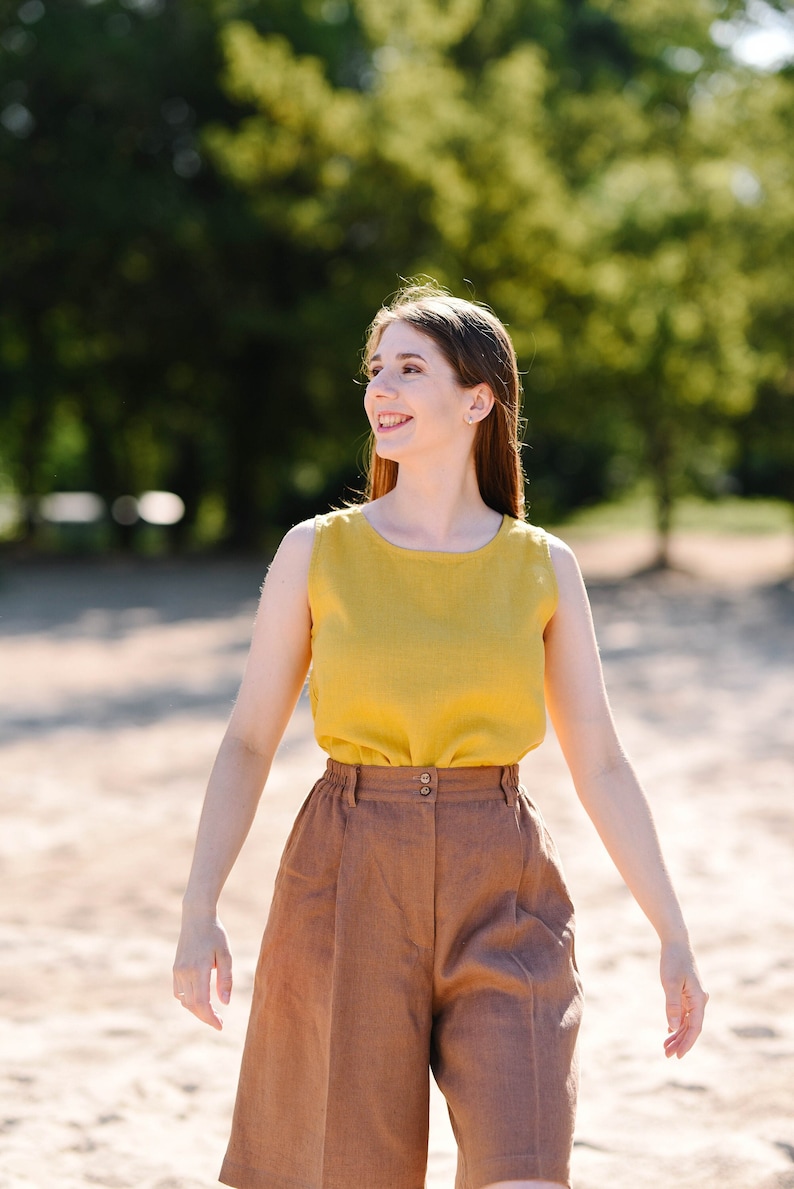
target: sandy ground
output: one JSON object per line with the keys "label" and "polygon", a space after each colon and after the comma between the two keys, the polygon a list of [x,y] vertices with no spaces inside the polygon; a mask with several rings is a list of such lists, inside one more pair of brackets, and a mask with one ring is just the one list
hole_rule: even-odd
{"label": "sandy ground", "polygon": [[[0,1081],[0,1186],[4,1189],[73,1189],[78,1186],[203,1189],[214,1185],[229,1123],[256,953],[279,850],[297,807],[322,765],[305,704],[299,705],[278,758],[255,827],[226,890],[221,911],[236,948],[236,991],[222,1035],[198,1025],[171,997],[170,963],[201,793],[241,673],[262,567],[255,563],[33,564],[0,570],[0,842],[3,964]],[[574,1163],[576,1189],[781,1189],[794,1186],[794,804],[792,797],[794,610],[790,543],[780,538],[679,540],[675,558],[691,572],[619,579],[649,555],[649,542],[628,537],[581,542],[613,702],[625,741],[646,783],[712,997],[707,1030],[697,1049],[681,1064],[663,1059],[664,1020],[654,936],[613,871],[577,801],[553,739],[523,764],[524,779],[557,839],[579,910],[578,954],[588,998],[582,1041],[582,1093]],[[434,1097],[428,1189],[452,1189],[455,1150],[439,1096]]]}

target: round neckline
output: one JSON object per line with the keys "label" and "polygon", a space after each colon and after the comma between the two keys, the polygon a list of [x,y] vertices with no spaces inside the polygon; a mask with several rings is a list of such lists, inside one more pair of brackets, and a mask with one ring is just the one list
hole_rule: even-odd
{"label": "round neckline", "polygon": [[478,557],[492,548],[506,531],[509,518],[506,514],[502,514],[501,522],[492,538],[474,550],[458,551],[451,551],[416,549],[410,547],[398,545],[386,538],[373,526],[364,513],[364,505],[359,505],[358,511],[369,533],[380,543],[390,549],[401,553],[421,557],[439,559],[453,559]]}

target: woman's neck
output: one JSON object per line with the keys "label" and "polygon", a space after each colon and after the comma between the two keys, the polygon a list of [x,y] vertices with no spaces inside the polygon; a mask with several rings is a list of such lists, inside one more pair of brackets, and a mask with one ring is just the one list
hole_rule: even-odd
{"label": "woman's neck", "polygon": [[432,474],[419,474],[401,466],[396,486],[386,495],[366,506],[365,514],[375,529],[393,543],[407,548],[451,552],[460,552],[478,549],[494,537],[501,522],[501,515],[484,503],[479,491],[473,467],[464,475],[457,478],[443,472]]}

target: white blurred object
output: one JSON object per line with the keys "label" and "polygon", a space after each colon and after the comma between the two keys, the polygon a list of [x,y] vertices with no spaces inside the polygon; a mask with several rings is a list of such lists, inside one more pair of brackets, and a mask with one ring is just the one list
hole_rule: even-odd
{"label": "white blurred object", "polygon": [[174,493],[163,491],[149,491],[142,494],[138,502],[137,510],[140,518],[150,524],[159,525],[170,525],[178,523],[185,515],[185,505],[181,498]]}
{"label": "white blurred object", "polygon": [[39,503],[39,513],[44,520],[53,523],[93,523],[103,518],[105,511],[104,501],[96,494],[91,492],[59,492],[42,497]]}

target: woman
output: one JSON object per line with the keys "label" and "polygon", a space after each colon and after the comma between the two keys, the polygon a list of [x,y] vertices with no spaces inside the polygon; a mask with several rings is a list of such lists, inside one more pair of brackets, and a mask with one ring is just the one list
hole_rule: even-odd
{"label": "woman", "polygon": [[371,326],[365,356],[369,377],[364,402],[374,441],[367,501],[299,525],[286,535],[267,575],[242,688],[209,782],[187,891],[173,992],[200,1020],[222,1027],[210,998],[210,972],[215,967],[218,998],[230,1002],[231,954],[215,905],[249,827],[273,757],[311,665],[310,689],[317,739],[330,756],[326,773],[305,801],[285,848],[261,951],[232,1134],[220,1180],[245,1189],[420,1189],[425,1177],[429,1064],[447,1100],[459,1148],[457,1189],[549,1189],[569,1185],[581,991],[573,953],[573,913],[557,856],[536,807],[518,783],[516,762],[543,739],[547,706],[579,796],[625,881],[659,935],[667,1020],[666,1055],[682,1058],[699,1036],[706,1003],[678,903],[663,861],[646,800],[615,733],[605,693],[587,598],[574,557],[564,544],[523,521],[523,483],[518,444],[519,379],[512,344],[502,324],[485,308],[428,286],[404,290]]}

